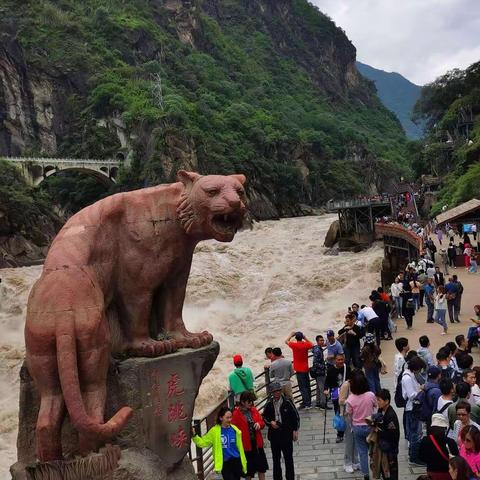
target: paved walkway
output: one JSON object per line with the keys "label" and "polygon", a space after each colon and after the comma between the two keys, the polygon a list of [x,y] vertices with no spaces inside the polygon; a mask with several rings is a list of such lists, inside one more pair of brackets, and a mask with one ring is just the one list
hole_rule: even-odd
{"label": "paved walkway", "polygon": [[[332,427],[333,410],[328,411],[325,442],[323,444],[324,411],[313,409],[308,411],[301,411],[301,426],[299,440],[294,446],[294,455],[296,476],[297,480],[316,479],[328,480],[341,479],[363,480],[363,475],[358,471],[352,474],[346,473],[343,469],[343,463],[344,445],[335,443],[336,434]],[[447,336],[441,336],[442,329],[438,324],[426,324],[426,307],[420,309],[413,321],[413,329],[407,332],[404,320],[399,320],[397,324],[397,332],[394,337],[404,336],[409,339],[411,349],[418,349],[418,338],[422,335],[428,335],[431,343],[431,350],[434,355],[442,345],[449,341],[453,341],[455,336],[459,334],[466,334],[468,327],[473,324],[469,320],[473,313],[473,305],[480,304],[480,274],[469,274],[462,268],[450,269],[450,274],[457,274],[464,287],[460,319],[462,323],[456,324],[450,324],[447,317],[449,331]],[[400,443],[399,464],[399,480],[415,480],[420,474],[425,473],[425,469],[418,467],[411,467],[408,463],[407,450],[408,446],[402,432]],[[396,351],[394,341],[384,341],[381,346],[382,350],[382,356],[390,371],[381,380],[382,386],[389,389],[393,396],[394,391],[393,368],[393,361]],[[476,349],[472,352],[476,365],[480,365],[480,350]],[[266,449],[270,467],[272,467],[269,445],[267,440]],[[402,412],[396,409],[401,424]],[[267,479],[272,479],[271,469],[267,474]],[[351,301],[363,300],[367,303],[366,299],[355,299]],[[364,296],[368,297],[368,292],[364,292]]]}
{"label": "paved walkway", "polygon": [[[344,443],[335,444],[336,434],[332,427],[333,410],[327,411],[327,418],[325,444],[323,442],[324,410],[313,409],[300,412],[301,426],[299,440],[294,446],[294,456],[296,479],[300,480],[313,479],[329,480],[340,479],[363,480],[363,475],[359,470],[352,474],[346,473],[343,468],[344,448]],[[399,480],[416,480],[420,474],[425,473],[425,469],[420,467],[412,467],[408,464],[407,447],[407,441],[401,438],[400,442],[399,465]],[[393,391],[393,377],[382,381],[382,386]],[[270,468],[272,468],[271,456],[268,442],[266,442],[266,451]],[[267,474],[267,479],[273,479],[271,469]],[[401,424],[401,412],[396,409]]]}

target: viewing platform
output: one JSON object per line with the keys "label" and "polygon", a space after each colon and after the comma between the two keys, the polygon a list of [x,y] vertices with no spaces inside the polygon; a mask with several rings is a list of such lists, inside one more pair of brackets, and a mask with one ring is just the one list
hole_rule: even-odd
{"label": "viewing platform", "polygon": [[327,210],[330,212],[337,212],[338,210],[352,208],[359,208],[373,206],[377,207],[379,206],[390,207],[391,203],[389,198],[381,198],[379,199],[371,199],[341,200],[331,200],[327,202]]}

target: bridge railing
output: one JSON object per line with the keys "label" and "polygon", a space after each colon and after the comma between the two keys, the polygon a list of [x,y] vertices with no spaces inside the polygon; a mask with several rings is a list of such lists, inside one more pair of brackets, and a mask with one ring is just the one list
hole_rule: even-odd
{"label": "bridge railing", "polygon": [[[214,468],[213,461],[213,455],[211,447],[203,449],[198,447],[192,442],[189,455],[197,474],[198,480],[207,480],[212,473]],[[215,405],[206,415],[201,418],[194,418],[192,425],[197,435],[203,435],[215,424],[217,413],[221,407],[226,406],[233,409],[235,402],[233,392],[229,392],[226,396]],[[268,387],[270,383],[269,369],[265,367],[264,371],[255,376],[255,393],[257,397],[255,405],[258,410],[262,413],[269,396]],[[301,401],[301,396],[298,384],[292,385],[293,396],[295,405]],[[316,390],[316,381],[310,378],[310,384],[312,395],[313,396]],[[310,354],[309,359],[314,355]]]}
{"label": "bridge railing", "polygon": [[328,201],[326,205],[328,210],[331,211],[347,208],[358,207],[363,207],[385,205],[389,205],[391,200],[387,197],[379,197],[381,198],[366,199],[344,200],[332,200]]}
{"label": "bridge railing", "polygon": [[118,166],[123,163],[121,160],[111,159],[107,159],[103,160],[99,159],[87,159],[79,158],[81,159],[67,158],[57,158],[35,157],[0,157],[8,161],[19,163],[34,163],[48,165],[53,165],[62,163],[64,164],[81,165],[79,164],[98,165],[105,165]]}

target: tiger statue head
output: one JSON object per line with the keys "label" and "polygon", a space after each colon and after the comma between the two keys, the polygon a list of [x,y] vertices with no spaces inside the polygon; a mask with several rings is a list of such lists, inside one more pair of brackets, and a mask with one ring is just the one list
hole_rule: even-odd
{"label": "tiger statue head", "polygon": [[226,176],[220,175],[211,175],[203,176],[197,173],[180,170],[177,174],[177,178],[184,186],[184,190],[177,208],[177,214],[180,223],[187,234],[199,240],[213,239],[223,242],[228,242],[232,241],[237,231],[242,225],[246,212],[246,194],[243,186],[247,178],[241,174],[230,175]]}

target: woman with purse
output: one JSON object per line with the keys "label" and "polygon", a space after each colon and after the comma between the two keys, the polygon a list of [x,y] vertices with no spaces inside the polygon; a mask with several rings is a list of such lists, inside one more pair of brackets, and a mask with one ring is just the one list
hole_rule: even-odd
{"label": "woman with purse", "polygon": [[351,416],[346,413],[346,403],[347,399],[350,394],[350,381],[348,380],[340,386],[339,401],[340,407],[343,412],[343,416],[345,420],[344,448],[344,471],[347,473],[352,473],[356,470],[360,469],[358,454],[352,429],[352,423]]}
{"label": "woman with purse", "polygon": [[256,398],[254,393],[246,391],[241,394],[239,405],[234,409],[233,413],[232,424],[240,428],[247,464],[246,480],[251,480],[257,472],[259,480],[265,480],[265,473],[268,469],[268,464],[264,449],[264,444],[261,430],[265,427],[265,423],[261,415],[253,404]]}
{"label": "woman with purse", "polygon": [[369,390],[369,385],[366,376],[361,370],[352,372],[350,379],[350,393],[346,402],[346,414],[351,417],[353,435],[359,457],[361,469],[365,480],[369,480],[369,461],[367,437],[370,431],[366,418],[371,416],[377,411],[377,402],[375,394]]}

